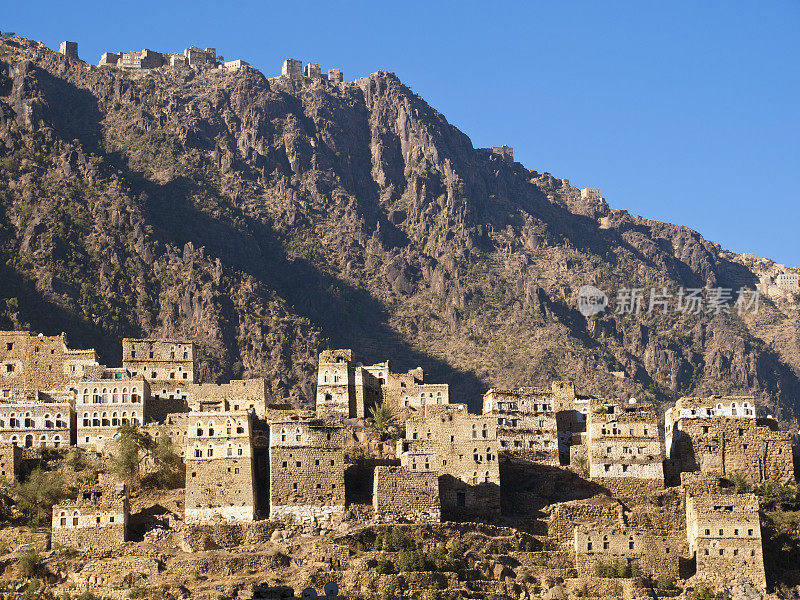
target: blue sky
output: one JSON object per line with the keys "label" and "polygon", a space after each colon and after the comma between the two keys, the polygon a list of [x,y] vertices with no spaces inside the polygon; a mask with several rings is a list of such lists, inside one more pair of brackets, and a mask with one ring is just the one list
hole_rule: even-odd
{"label": "blue sky", "polygon": [[600,187],[611,206],[655,219],[686,225],[732,250],[752,252],[794,266],[800,266],[800,244],[797,233],[800,222],[800,43],[800,0],[646,2],[642,1],[554,0],[546,2],[401,1],[275,2],[51,2],[7,2],[0,28],[41,40],[54,49],[64,39],[79,42],[80,57],[95,64],[102,52],[147,48],[178,52],[188,45],[213,46],[228,59],[243,58],[270,76],[278,74],[283,58],[292,57],[343,69],[347,81],[380,70],[391,70],[470,137],[476,147],[505,144],[515,147],[515,158],[530,168],[567,178],[577,187]]}

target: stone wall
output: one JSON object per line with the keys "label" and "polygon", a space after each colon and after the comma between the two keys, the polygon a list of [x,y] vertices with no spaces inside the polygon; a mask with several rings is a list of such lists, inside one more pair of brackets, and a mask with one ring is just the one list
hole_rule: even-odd
{"label": "stone wall", "polygon": [[414,471],[402,466],[376,466],[373,478],[373,504],[375,517],[379,520],[406,520],[414,522],[440,521],[441,515],[438,475],[436,471]]}
{"label": "stone wall", "polygon": [[68,348],[65,333],[58,336],[38,336],[26,331],[0,331],[0,390],[23,389],[49,390],[66,387],[71,380],[83,378],[88,367],[98,366],[97,355],[94,350],[72,350]]}
{"label": "stone wall", "polygon": [[[18,444],[27,447],[62,447],[70,445],[73,441],[74,413],[71,405],[66,402],[41,402],[32,400],[0,405],[0,443]],[[37,393],[34,397],[40,397]]]}
{"label": "stone wall", "polygon": [[643,574],[652,576],[667,575],[677,578],[679,574],[680,559],[685,545],[685,537],[673,532],[663,532],[624,528],[607,527],[591,528],[580,526],[575,529],[574,536],[575,562],[579,575],[586,577],[596,575],[596,567],[600,562],[609,565],[616,561],[621,561],[630,564],[635,563],[641,570]]}
{"label": "stone wall", "polygon": [[78,549],[109,550],[119,547],[126,540],[129,515],[129,506],[127,490],[124,484],[94,486],[80,490],[75,500],[64,502],[53,507],[52,528],[52,545],[57,546],[73,547]]}
{"label": "stone wall", "polygon": [[196,523],[216,519],[224,521],[254,521],[256,501],[255,494],[251,422],[249,412],[203,412],[189,414],[187,421],[187,431],[185,507],[185,519],[187,523]]}
{"label": "stone wall", "polygon": [[600,496],[587,500],[578,500],[552,505],[545,510],[548,514],[547,527],[547,536],[562,544],[573,545],[576,526],[584,525],[589,528],[614,527],[621,528],[626,527],[623,508],[619,501],[604,496]]}
{"label": "stone wall", "polygon": [[107,379],[81,382],[76,391],[75,401],[77,425],[76,437],[79,446],[94,446],[108,439],[113,439],[119,426],[126,423],[142,425],[147,422],[147,410],[150,397],[150,385],[143,377],[132,379]]}
{"label": "stone wall", "polygon": [[18,476],[22,459],[22,447],[9,443],[0,445],[0,479],[9,483],[13,483]]}
{"label": "stone wall", "polygon": [[270,426],[269,470],[270,482],[270,518],[302,522],[324,521],[342,515],[345,503],[344,452],[343,428],[335,422],[328,422],[318,419],[296,419],[273,420]]}
{"label": "stone wall", "polygon": [[690,552],[696,560],[698,578],[717,584],[729,585],[733,582],[749,581],[763,590],[766,586],[761,535],[758,497],[753,494],[704,494],[688,497],[686,501],[686,525]]}
{"label": "stone wall", "polygon": [[194,354],[194,343],[184,340],[162,339],[140,339],[124,338],[123,343],[123,358],[122,365],[133,377],[140,376],[150,380],[179,381],[186,383],[194,382],[196,369]]}

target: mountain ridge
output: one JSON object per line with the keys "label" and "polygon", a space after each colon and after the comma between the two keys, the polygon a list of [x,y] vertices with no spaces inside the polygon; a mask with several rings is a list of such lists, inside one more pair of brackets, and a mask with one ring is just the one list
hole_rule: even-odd
{"label": "mountain ridge", "polygon": [[[0,327],[28,325],[50,334],[65,329],[76,343],[96,346],[112,365],[122,336],[178,335],[197,339],[202,349],[201,373],[204,378],[265,375],[272,394],[301,403],[312,402],[316,352],[326,345],[352,347],[365,362],[391,359],[399,370],[424,365],[432,380],[450,382],[454,399],[476,407],[485,388],[539,384],[570,377],[585,392],[642,396],[665,402],[685,393],[750,392],[794,429],[800,400],[800,332],[794,299],[765,299],[758,314],[702,316],[672,314],[640,318],[609,314],[587,319],[577,311],[576,294],[587,283],[608,291],[622,287],[753,287],[759,274],[739,257],[690,229],[638,217],[585,197],[565,181],[481,150],[392,74],[382,71],[343,86],[267,77],[248,67],[230,73],[163,68],[133,72],[87,66],[21,37],[2,41],[0,96],[0,165],[2,276],[8,282]],[[626,371],[620,381],[610,371]]]}

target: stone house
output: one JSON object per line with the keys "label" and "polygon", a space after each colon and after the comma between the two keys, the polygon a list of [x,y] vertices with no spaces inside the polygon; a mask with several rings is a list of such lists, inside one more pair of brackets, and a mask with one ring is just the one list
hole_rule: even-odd
{"label": "stone house", "polygon": [[483,398],[483,414],[496,419],[499,453],[551,465],[559,465],[559,450],[556,412],[551,390],[538,388],[500,389],[491,388],[487,391]]}
{"label": "stone house", "polygon": [[420,469],[410,469],[406,466],[376,466],[373,478],[373,505],[375,518],[379,521],[388,521],[403,520],[411,522],[438,522],[441,518],[441,510],[439,495],[438,473],[434,470]]}
{"label": "stone house", "polygon": [[170,339],[139,339],[125,338],[122,343],[123,351],[122,367],[133,377],[141,376],[151,381],[194,383],[196,370],[194,344],[190,341]]}
{"label": "stone house", "polygon": [[235,59],[237,60],[227,61],[223,64],[223,69],[230,71],[237,70],[245,66],[249,66],[249,63],[241,59]]}
{"label": "stone house", "polygon": [[54,546],[72,547],[78,549],[91,549],[99,551],[116,549],[126,541],[129,516],[129,507],[128,490],[124,483],[95,486],[81,490],[75,500],[63,502],[53,507],[52,530],[52,542]]}
{"label": "stone house", "polygon": [[45,401],[50,398],[43,392],[31,392],[13,398],[9,403],[0,404],[0,442],[27,447],[46,447],[55,448],[67,446],[74,442],[73,437],[75,422],[75,414],[70,401],[62,396],[60,402]]}
{"label": "stone house", "polygon": [[497,430],[496,420],[490,416],[470,414],[464,404],[428,405],[418,415],[406,420],[406,437],[399,444],[402,466],[414,470],[413,463],[417,457],[430,457],[429,468],[439,473],[439,493],[443,517],[448,518],[455,516],[460,519],[472,516],[479,518],[494,518],[500,514],[500,485]]}
{"label": "stone house", "polygon": [[299,416],[273,419],[270,423],[269,470],[270,519],[302,523],[312,523],[340,519],[344,512],[345,502],[344,458],[344,428],[337,422]]}
{"label": "stone house", "polygon": [[584,526],[577,526],[574,531],[575,566],[580,577],[592,577],[597,575],[598,564],[612,565],[616,561],[621,561],[630,567],[637,566],[645,576],[670,576],[678,579],[680,572],[680,560],[684,543],[683,537],[672,531],[660,531],[614,527],[588,528]]}
{"label": "stone house", "polygon": [[766,586],[759,512],[759,499],[753,494],[703,494],[694,496],[689,495],[686,500],[686,525],[690,553],[696,560],[696,578],[728,587],[735,583],[747,581],[764,591]]}
{"label": "stone house", "polygon": [[75,59],[79,61],[78,52],[78,42],[63,41],[60,45],[59,52],[66,57]]}
{"label": "stone house", "polygon": [[582,188],[581,191],[581,199],[593,200],[598,201],[602,199],[601,188]]}
{"label": "stone house", "polygon": [[343,74],[340,68],[333,68],[328,70],[328,81],[332,83],[343,83]]}
{"label": "stone house", "polygon": [[184,54],[187,66],[196,66],[201,67],[210,64],[216,64],[216,48],[207,48],[203,49],[193,46],[185,49]]}
{"label": "stone house", "polygon": [[124,424],[143,425],[147,422],[147,411],[150,398],[150,386],[147,380],[142,377],[129,377],[120,372],[110,371],[109,377],[92,381],[77,382],[75,390],[75,410],[77,418],[77,445],[82,446],[96,446],[114,438],[119,426]]}
{"label": "stone house", "polygon": [[590,478],[618,494],[624,495],[663,489],[664,483],[664,452],[656,413],[653,407],[632,398],[627,401],[590,399],[587,421],[586,446]]}
{"label": "stone house", "polygon": [[302,61],[294,59],[287,59],[283,62],[281,75],[294,80],[302,79],[303,75]]}
{"label": "stone house", "polygon": [[790,433],[779,431],[776,420],[757,418],[754,398],[750,396],[713,396],[708,398],[689,397],[680,399],[665,413],[665,438],[669,462],[676,472],[700,472],[726,478],[738,473],[755,484],[770,480],[786,484],[795,481]]}
{"label": "stone house", "polygon": [[49,390],[67,387],[69,381],[82,378],[100,366],[96,352],[92,350],[73,350],[68,347],[65,334],[54,336],[35,335],[28,331],[0,331],[0,391],[6,395],[11,390]]}
{"label": "stone house", "polygon": [[0,480],[13,484],[19,475],[22,457],[22,447],[16,444],[4,443],[0,445]]}
{"label": "stone house", "polygon": [[249,522],[254,520],[256,502],[254,478],[251,413],[244,411],[189,412],[185,419],[187,436],[185,458],[186,464],[185,519],[186,523],[197,523],[213,520]]}

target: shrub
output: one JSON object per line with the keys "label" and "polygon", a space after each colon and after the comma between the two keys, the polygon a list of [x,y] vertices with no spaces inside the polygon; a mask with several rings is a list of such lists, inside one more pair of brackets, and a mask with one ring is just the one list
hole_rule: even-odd
{"label": "shrub", "polygon": [[21,574],[25,577],[32,577],[40,571],[41,567],[41,562],[37,552],[33,550],[29,550],[24,552],[18,559],[18,567]]}
{"label": "shrub", "polygon": [[674,578],[670,576],[663,575],[659,575],[656,579],[656,588],[663,591],[674,590],[676,586],[676,582]]}
{"label": "shrub", "polygon": [[57,504],[63,498],[63,484],[61,478],[56,473],[46,472],[40,469],[34,469],[23,483],[18,482],[15,487],[15,495],[18,508],[33,522],[49,521],[53,505]]}
{"label": "shrub", "polygon": [[377,558],[377,562],[374,569],[378,574],[391,574],[394,570],[394,566],[390,560],[383,555]]}

